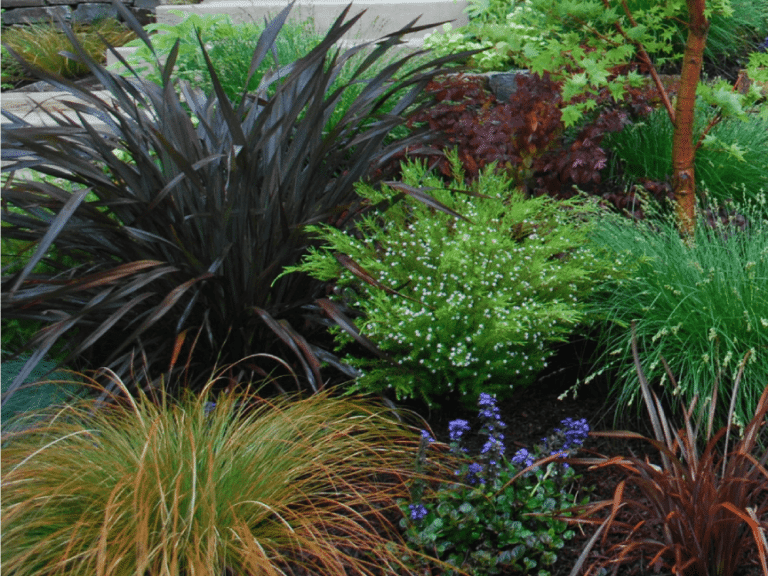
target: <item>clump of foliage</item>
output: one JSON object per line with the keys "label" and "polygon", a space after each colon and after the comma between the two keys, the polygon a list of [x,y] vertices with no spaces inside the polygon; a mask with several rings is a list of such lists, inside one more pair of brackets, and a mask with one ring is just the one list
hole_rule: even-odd
{"label": "clump of foliage", "polygon": [[[471,185],[467,184],[456,153],[452,153],[453,182],[448,186],[422,162],[409,162],[403,166],[404,183],[390,183],[379,190],[363,184],[356,189],[369,205],[387,208],[381,213],[373,210],[361,218],[354,230],[344,231],[325,225],[310,227],[325,245],[311,250],[302,263],[287,270],[305,272],[318,279],[335,282],[338,294],[334,299],[354,320],[335,314],[342,328],[335,331],[338,344],[371,343],[379,358],[346,357],[346,361],[365,371],[355,386],[367,392],[394,391],[398,398],[417,397],[433,403],[453,392],[473,404],[481,391],[506,395],[513,385],[528,386],[552,355],[551,344],[566,340],[577,324],[586,321],[582,305],[601,277],[619,274],[620,265],[599,260],[586,245],[591,218],[598,209],[596,204],[580,197],[558,203],[546,197],[526,199],[507,177],[488,166]],[[397,201],[402,194],[416,195],[415,186],[427,186],[432,200],[429,204]],[[332,309],[331,300],[324,301],[325,308]]]}
{"label": "clump of foliage", "polygon": [[47,418],[20,432],[8,433],[2,451],[3,573],[31,576],[64,572],[74,575],[133,573],[219,575],[227,573],[358,575],[402,574],[400,557],[406,549],[393,518],[399,500],[407,497],[419,445],[419,429],[399,423],[391,410],[361,399],[338,399],[322,393],[302,399],[283,397],[268,401],[249,390],[210,395],[213,378],[198,397],[186,390],[181,399],[141,395],[134,401],[124,383],[118,382],[121,393],[112,403],[95,407],[94,400],[76,402],[46,412]]}
{"label": "clump of foliage", "polygon": [[[255,22],[233,23],[228,15],[200,15],[180,12],[181,21],[174,24],[150,24],[144,28],[152,33],[154,53],[139,39],[130,44],[139,48],[128,59],[129,66],[153,81],[161,84],[162,68],[157,62],[165,61],[178,41],[175,75],[179,80],[185,80],[211,94],[213,86],[206,59],[210,59],[224,92],[233,104],[237,105],[245,92],[255,92],[263,77],[276,66],[285,66],[305,56],[323,41],[323,35],[317,31],[311,19],[303,21],[288,20],[279,33],[274,44],[276,62],[267,59],[255,70],[250,69],[250,57],[265,26]],[[343,117],[365,87],[365,82],[373,79],[389,65],[396,63],[397,55],[389,54],[379,58],[360,74],[361,66],[371,53],[371,47],[364,47],[357,54],[350,52],[328,89],[329,94],[341,88],[341,96],[326,125],[329,130]],[[401,78],[428,60],[424,54],[418,54],[399,66],[393,77]],[[381,113],[391,112],[395,98],[381,106]],[[402,128],[396,132],[401,138],[405,132]],[[118,70],[127,70],[121,66]]]}
{"label": "clump of foliage", "polygon": [[[71,106],[106,123],[106,128],[52,114],[50,126],[40,128],[13,116],[3,129],[2,155],[8,169],[31,168],[76,185],[72,189],[47,181],[16,179],[3,189],[3,237],[34,243],[35,251],[22,269],[2,277],[2,314],[7,318],[42,320],[46,324],[29,345],[36,349],[15,384],[20,383],[57,341],[69,343],[69,359],[90,355],[94,365],[109,365],[117,374],[142,373],[150,380],[173,368],[182,351],[196,346],[189,384],[194,385],[217,359],[224,363],[257,352],[295,355],[296,368],[314,390],[322,387],[318,346],[327,338],[321,324],[309,323],[302,308],[322,293],[323,284],[299,275],[278,278],[284,267],[298,263],[311,239],[303,232],[306,224],[338,221],[356,202],[355,183],[372,175],[388,156],[411,143],[428,141],[432,136],[421,134],[385,146],[388,132],[403,123],[402,112],[420,103],[426,83],[441,70],[442,61],[430,61],[397,79],[393,78],[415,55],[406,53],[373,78],[362,79],[368,68],[400,42],[400,36],[422,29],[411,25],[374,43],[373,51],[354,71],[348,83],[334,90],[331,85],[351,53],[334,46],[361,16],[348,19],[345,9],[320,43],[305,56],[263,78],[257,93],[233,108],[208,61],[213,94],[182,82],[183,101],[176,90],[171,57],[163,68],[162,86],[110,73],[77,47],[75,35],[65,27],[80,57],[111,95],[104,100],[71,82],[28,66],[30,71],[70,92],[84,103]],[[251,67],[255,71],[267,57],[290,10],[290,5],[264,29],[252,56]],[[331,132],[323,129],[347,86],[361,83],[363,88]],[[32,274],[53,247],[81,263],[71,267],[52,259],[54,273]],[[152,42],[128,11],[117,6],[149,46]],[[391,114],[379,114],[384,105],[392,105]],[[265,370],[254,364],[251,371],[263,375]]]}
{"label": "clump of foliage", "polygon": [[466,64],[473,70],[485,72],[507,70],[520,67],[516,55],[529,45],[535,46],[543,42],[542,30],[538,27],[536,14],[529,14],[531,8],[528,3],[511,0],[491,0],[476,2],[468,2],[467,11],[471,21],[466,25],[455,29],[449,24],[445,24],[441,31],[436,31],[424,37],[424,46],[441,55],[466,50],[483,49],[483,51],[467,59]]}
{"label": "clump of foliage", "polygon": [[[569,490],[578,477],[572,468],[558,460],[575,453],[589,434],[589,426],[585,420],[565,419],[551,435],[530,451],[523,448],[510,458],[505,457],[504,432],[505,427],[494,397],[484,393],[479,398],[480,434],[488,437],[479,455],[471,456],[462,445],[462,436],[471,429],[467,420],[455,420],[450,423],[450,451],[461,464],[453,477],[435,485],[417,480],[413,492],[412,502],[400,505],[405,516],[401,522],[410,545],[423,555],[411,559],[421,566],[439,563],[447,576],[465,573],[479,576],[510,573],[547,575],[557,560],[557,552],[573,534],[565,520],[555,515],[579,502],[577,494]],[[419,469],[426,469],[430,465],[432,437],[425,432],[420,453]]]}
{"label": "clump of foliage", "polygon": [[[746,422],[755,409],[763,385],[768,379],[768,294],[768,215],[765,194],[759,193],[755,205],[727,206],[721,211],[715,206],[708,213],[702,209],[695,235],[688,241],[680,236],[672,216],[648,208],[646,221],[634,222],[608,214],[593,231],[592,240],[595,249],[606,250],[609,258],[618,257],[633,265],[630,274],[601,291],[591,302],[597,312],[609,322],[599,333],[604,354],[601,365],[619,369],[614,389],[622,406],[637,403],[640,392],[632,362],[630,325],[634,322],[642,361],[650,381],[663,383],[663,397],[668,400],[678,396],[689,403],[696,397],[711,397],[715,382],[732,383],[740,369],[744,369],[745,381],[735,402],[735,416],[738,423]],[[674,385],[666,378],[665,363],[679,377]]]}
{"label": "clump of foliage", "polygon": [[[754,49],[768,33],[768,3],[762,1],[744,0],[728,0],[728,2],[710,2],[709,25],[707,36],[707,45],[704,50],[704,70],[711,75],[718,74],[731,75],[734,71],[734,63],[742,67],[746,64],[744,56]],[[674,27],[674,33],[668,35],[674,53],[682,53],[686,42],[685,13],[687,8],[685,2],[671,2],[666,6],[664,15]],[[659,4],[658,0],[633,0],[629,3],[633,13],[644,14],[653,9],[658,9]]]}
{"label": "clump of foliage", "polygon": [[[33,65],[50,73],[70,78],[80,77],[89,73],[87,65],[61,53],[73,53],[74,49],[70,40],[55,22],[11,26],[3,29],[2,40],[2,83],[12,83],[33,79],[8,51],[10,49],[20,55]],[[105,62],[107,48],[105,41],[112,46],[122,46],[136,37],[134,32],[114,18],[106,18],[92,23],[77,22],[72,24],[72,29],[82,47],[93,60]]]}
{"label": "clump of foliage", "polygon": [[[611,20],[617,16],[625,18],[620,3],[615,1],[575,2],[552,2],[548,0],[469,0],[467,10],[470,19],[469,24],[456,29],[449,25],[425,38],[426,45],[439,53],[483,47],[485,51],[469,60],[470,67],[482,71],[499,71],[530,66],[529,58],[546,49],[549,41],[566,41],[584,27],[588,27],[596,38],[612,38],[616,32]],[[749,0],[731,0],[710,5],[708,40],[704,53],[706,70],[711,74],[732,74],[734,66],[746,64],[742,56],[755,49],[768,33],[768,3]],[[686,2],[680,1],[663,3],[656,0],[630,0],[627,5],[639,26],[633,27],[624,21],[625,28],[633,30],[633,40],[642,36],[646,51],[665,71],[675,72],[678,66],[676,61],[683,52],[686,41]],[[613,46],[617,48],[623,43],[614,41]]]}
{"label": "clump of foliage", "polygon": [[[627,87],[627,100],[622,107],[612,105],[609,90],[603,90],[594,100],[595,112],[578,127],[567,130],[562,121],[562,109],[565,104],[561,95],[561,83],[553,81],[547,73],[543,76],[521,73],[515,77],[516,87],[508,102],[500,102],[486,87],[482,77],[458,76],[433,81],[427,88],[437,103],[428,109],[411,115],[408,120],[409,127],[427,126],[443,136],[436,144],[443,150],[456,147],[464,169],[470,178],[475,178],[481,169],[493,163],[532,193],[566,198],[574,195],[576,185],[580,191],[598,191],[608,162],[608,156],[601,143],[607,134],[621,130],[630,120],[648,114],[659,101],[658,90],[647,85],[642,88]],[[423,156],[436,163],[442,173],[449,177],[452,171],[450,164],[441,154],[413,152],[410,156]]]}
{"label": "clump of foliage", "polygon": [[[233,23],[230,17],[224,14],[203,15],[191,13],[177,12],[181,20],[175,24],[152,23],[143,28],[152,35],[152,50],[139,38],[127,45],[137,50],[126,59],[131,68],[159,85],[162,81],[162,66],[157,61],[164,62],[178,43],[174,76],[179,80],[189,81],[207,93],[212,92],[213,85],[204,54],[204,50],[211,61],[223,90],[234,103],[239,98],[244,87],[251,92],[257,89],[264,75],[274,63],[267,58],[254,73],[249,71],[252,53],[266,25],[253,22]],[[288,20],[276,38],[274,45],[280,65],[285,65],[304,56],[323,40],[323,35],[316,32],[312,21],[299,22]]]}
{"label": "clump of foliage", "polygon": [[[744,110],[760,96],[756,88],[743,95],[736,92],[726,80],[710,86],[700,82],[703,62],[711,16],[717,13],[727,14],[731,7],[728,0],[708,5],[705,0],[680,0],[653,5],[645,11],[639,6],[630,7],[626,1],[614,3],[609,0],[598,0],[582,2],[552,2],[548,0],[527,0],[542,17],[540,22],[545,38],[542,45],[526,47],[521,54],[533,72],[549,71],[563,81],[563,121],[566,126],[573,126],[592,106],[590,99],[574,100],[575,96],[589,96],[606,87],[616,101],[624,98],[626,84],[637,85],[643,80],[635,70],[620,76],[610,74],[617,68],[635,62],[648,72],[662,95],[662,101],[674,129],[672,155],[672,185],[680,229],[691,236],[696,219],[695,154],[708,132],[723,117],[747,118]],[[681,57],[679,88],[675,104],[664,89],[658,72],[670,57]],[[695,105],[697,93],[709,104],[718,107],[718,114],[694,141]],[[670,40],[675,28],[672,18],[677,10],[683,10],[684,17],[681,21],[685,30],[685,41],[682,54],[675,50]]]}
{"label": "clump of foliage", "polygon": [[[751,113],[747,121],[728,118],[716,124],[703,140],[695,158],[695,175],[697,188],[706,190],[709,197],[722,201],[733,199],[740,201],[762,189],[768,189],[768,120]],[[631,182],[646,179],[669,182],[672,172],[673,127],[663,110],[656,110],[640,121],[626,126],[621,132],[609,134],[603,142],[605,147],[613,152],[611,157],[626,178]],[[715,110],[699,101],[696,111],[695,135],[702,133],[716,115]]]}
{"label": "clump of foliage", "polygon": [[[768,385],[764,389],[751,418],[738,431],[734,421],[734,400],[738,395],[740,383],[761,386],[766,379],[746,380],[743,361],[731,391],[731,402],[725,427],[713,434],[713,423],[718,397],[719,382],[715,382],[704,404],[709,403],[708,418],[704,421],[692,418],[700,396],[694,396],[687,408],[683,403],[684,425],[678,429],[667,417],[659,399],[651,390],[641,366],[637,340],[633,340],[633,354],[644,402],[653,427],[654,439],[630,431],[592,432],[595,436],[648,441],[659,453],[655,462],[637,457],[602,456],[571,461],[602,469],[617,470],[625,477],[617,486],[612,499],[596,502],[583,507],[577,521],[599,526],[571,574],[579,573],[589,551],[602,535],[603,553],[583,573],[589,576],[603,573],[609,567],[646,565],[656,571],[666,570],[684,576],[733,576],[749,564],[759,564],[764,575],[768,575],[768,545],[765,534],[768,529],[768,433]],[[610,510],[608,517],[599,518],[600,512]],[[610,534],[614,537],[609,546],[606,539]],[[676,385],[670,371],[671,384]]]}

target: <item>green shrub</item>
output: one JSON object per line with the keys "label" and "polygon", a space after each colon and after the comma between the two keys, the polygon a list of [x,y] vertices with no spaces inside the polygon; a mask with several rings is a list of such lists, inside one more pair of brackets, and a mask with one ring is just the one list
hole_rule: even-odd
{"label": "green shrub", "polygon": [[[404,543],[387,515],[396,510],[396,501],[407,497],[419,445],[419,430],[398,423],[391,411],[361,399],[337,399],[323,393],[304,399],[282,398],[269,402],[250,391],[194,397],[189,391],[176,402],[163,396],[155,403],[145,395],[95,408],[92,399],[47,412],[47,418],[34,427],[7,435],[2,451],[3,573],[18,576],[120,574],[192,574],[196,575],[306,573],[340,576],[353,573],[397,574]],[[121,392],[129,392],[120,381]]]}
{"label": "green shrub", "polygon": [[[696,155],[695,164],[696,187],[719,201],[730,199],[742,201],[756,191],[768,188],[768,120],[750,113],[747,120],[726,118],[712,128]],[[668,181],[671,177],[672,169],[673,126],[664,109],[657,109],[641,121],[629,125],[620,132],[605,135],[604,146],[614,152],[613,162],[618,164],[630,180],[644,180]],[[716,112],[700,101],[697,106],[694,132],[696,139]]]}
{"label": "green shrub", "polygon": [[444,55],[466,50],[485,49],[467,60],[467,65],[482,72],[497,71],[505,71],[515,68],[525,67],[525,63],[515,56],[528,45],[535,46],[542,42],[541,28],[538,26],[539,14],[533,13],[527,3],[508,3],[507,9],[501,8],[498,2],[490,2],[496,8],[484,13],[480,8],[476,8],[476,16],[470,20],[469,24],[455,29],[449,24],[445,24],[441,32],[436,31],[424,37],[424,46],[438,55]]}
{"label": "green shrub", "polygon": [[[462,437],[470,428],[469,421],[455,420],[449,424],[450,451],[462,465],[451,478],[435,485],[416,480],[412,502],[400,505],[405,517],[401,522],[411,547],[426,556],[411,558],[412,563],[422,567],[440,563],[447,576],[454,576],[458,572],[480,576],[509,573],[548,576],[548,568],[557,563],[557,552],[574,533],[559,514],[578,503],[578,494],[568,490],[578,477],[568,465],[552,460],[575,454],[590,430],[586,420],[563,419],[561,426],[530,451],[522,447],[511,457],[506,457],[503,430],[506,426],[502,419],[494,397],[483,393],[479,397],[481,433],[488,438],[480,454],[472,457],[462,445]],[[420,453],[419,469],[427,469],[437,456],[429,446],[433,441],[425,432]]]}
{"label": "green shrub", "polygon": [[[728,225],[717,222],[713,228],[702,214],[697,224],[695,238],[688,244],[681,239],[673,215],[649,217],[647,221],[633,222],[621,217],[607,217],[593,230],[593,244],[614,256],[636,264],[630,276],[606,287],[593,301],[595,312],[609,320],[600,333],[603,366],[619,370],[614,385],[615,396],[622,406],[633,404],[639,409],[638,395],[640,390],[631,354],[630,323],[636,322],[640,358],[650,382],[661,385],[662,396],[668,400],[678,396],[688,405],[696,394],[700,398],[711,397],[713,387],[720,383],[720,395],[726,394],[741,364],[746,362],[740,394],[736,400],[736,422],[749,421],[768,376],[768,223],[765,194],[756,195],[760,204],[738,208],[745,216],[737,217]],[[669,365],[677,384],[670,384],[661,358]],[[726,421],[720,412],[720,423]],[[671,403],[674,409],[680,402]]]}
{"label": "green shrub", "polygon": [[[11,26],[3,29],[2,39],[3,43],[2,54],[2,82],[14,82],[32,78],[8,51],[8,47],[30,63],[48,72],[66,77],[77,77],[90,73],[87,65],[62,55],[62,51],[73,53],[73,45],[57,24],[52,22]],[[73,30],[82,46],[93,59],[104,63],[106,57],[106,48],[104,40],[113,46],[120,46],[135,38],[135,34],[118,21],[110,18],[91,23],[73,23]]]}
{"label": "green shrub", "polygon": [[[302,264],[288,269],[302,271],[322,280],[334,280],[360,318],[355,320],[356,329],[391,359],[347,359],[366,373],[358,380],[358,389],[374,393],[393,388],[398,397],[420,397],[430,403],[455,390],[469,403],[474,403],[481,391],[506,395],[512,386],[528,386],[546,365],[551,343],[566,340],[576,325],[585,320],[582,308],[583,298],[593,289],[599,277],[617,272],[612,264],[601,262],[585,247],[591,217],[598,207],[582,198],[558,203],[544,197],[525,199],[504,175],[494,174],[492,165],[468,188],[455,153],[451,155],[455,181],[448,186],[418,162],[403,165],[404,184],[394,184],[379,191],[361,184],[357,192],[371,204],[389,203],[397,192],[411,190],[418,185],[430,186],[429,194],[460,219],[426,204],[395,203],[382,214],[367,215],[350,234],[328,226],[311,227],[327,246],[311,251]],[[335,331],[341,346],[353,339],[346,331]]]}
{"label": "green shrub", "polygon": [[[736,60],[743,63],[746,54],[768,35],[768,0],[728,0],[728,9],[724,10],[716,9],[716,3],[712,2],[713,11],[709,18],[710,23],[707,35],[707,44],[704,51],[705,65],[716,71],[729,62]],[[684,2],[670,3],[665,6],[672,18],[671,23],[675,26],[674,33],[670,37],[674,45],[675,52],[682,53],[687,39],[687,30],[684,23],[687,8]],[[661,4],[658,0],[630,0],[628,4],[630,9],[644,11]]]}
{"label": "green shrub", "polygon": [[[587,21],[592,30],[604,34],[612,33],[610,18],[612,14],[623,12],[620,2],[612,2],[609,10],[601,1],[558,2],[556,7],[550,0],[469,0],[467,11],[471,19],[468,25],[455,30],[447,29],[445,34],[433,34],[429,40],[430,46],[444,51],[450,47],[466,49],[470,46],[489,47],[488,51],[472,61],[473,65],[482,70],[504,70],[514,67],[527,67],[525,59],[520,60],[519,56],[525,53],[532,55],[541,47],[540,43],[545,34],[547,13],[558,14],[561,25],[560,34],[564,35],[577,30]],[[706,47],[704,54],[708,69],[717,72],[727,66],[727,72],[733,72],[732,61],[745,62],[743,57],[768,35],[768,3],[764,0],[730,0],[728,10],[715,10],[711,15]],[[649,28],[657,43],[646,42],[647,51],[654,59],[668,58],[670,54],[682,54],[687,36],[685,25],[686,2],[660,2],[656,0],[628,0],[627,5],[639,23]],[[649,15],[653,21],[644,19]]]}
{"label": "green shrub", "polygon": [[[345,10],[316,48],[262,82],[256,96],[232,107],[210,67],[214,93],[208,94],[182,81],[183,100],[176,91],[171,64],[164,71],[161,85],[133,82],[110,72],[81,52],[91,71],[111,94],[104,100],[75,84],[66,85],[90,114],[106,124],[105,129],[83,118],[84,128],[57,115],[47,127],[31,127],[19,118],[3,125],[3,169],[31,168],[74,184],[74,188],[50,182],[18,179],[3,189],[3,237],[34,243],[35,251],[22,270],[2,277],[2,315],[8,318],[43,320],[45,324],[32,343],[36,349],[16,383],[23,381],[40,358],[58,342],[68,342],[71,359],[89,354],[92,362],[123,375],[135,372],[153,380],[170,369],[182,350],[196,345],[188,385],[196,385],[217,359],[225,363],[258,351],[291,356],[308,384],[317,390],[322,384],[316,352],[327,337],[321,325],[306,321],[302,307],[323,292],[323,284],[299,275],[278,278],[284,267],[298,263],[310,241],[303,226],[318,222],[336,222],[356,199],[354,184],[364,177],[375,181],[377,171],[391,155],[416,142],[427,142],[436,135],[419,135],[384,146],[390,131],[404,122],[400,114],[424,99],[424,87],[440,70],[441,61],[432,61],[397,80],[393,78],[412,58],[405,54],[374,78],[362,79],[369,66],[398,44],[409,27],[380,41],[368,60],[356,67],[346,86],[328,92],[350,52],[332,48],[361,16],[348,19]],[[287,9],[266,27],[253,54],[254,69],[266,58],[288,13]],[[362,89],[332,131],[323,130],[347,85],[360,82]],[[31,274],[52,247],[84,264],[71,267],[60,261],[55,272]],[[392,106],[390,114],[378,114],[384,105]],[[145,34],[134,18],[134,31]],[[118,4],[126,19],[132,16]]]}

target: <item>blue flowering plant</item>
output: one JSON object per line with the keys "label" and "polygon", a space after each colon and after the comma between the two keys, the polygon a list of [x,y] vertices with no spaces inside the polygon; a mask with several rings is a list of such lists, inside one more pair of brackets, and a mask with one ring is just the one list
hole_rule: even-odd
{"label": "blue flowering plant", "polygon": [[[590,430],[586,420],[568,418],[536,447],[519,449],[509,460],[505,453],[503,422],[495,397],[483,392],[479,397],[480,435],[487,437],[478,455],[472,456],[462,442],[472,429],[470,422],[459,419],[449,423],[450,453],[460,464],[451,477],[434,486],[418,480],[412,491],[411,502],[400,502],[404,517],[401,521],[408,542],[415,553],[409,560],[421,568],[439,564],[447,575],[465,574],[482,575],[506,573],[512,569],[516,573],[546,576],[557,559],[557,552],[573,534],[563,517],[569,515],[565,511],[577,504],[580,496],[571,489],[576,478],[575,471],[562,460],[574,454],[584,441]],[[420,469],[430,465],[428,457],[433,439],[426,431],[423,435],[419,465]]]}

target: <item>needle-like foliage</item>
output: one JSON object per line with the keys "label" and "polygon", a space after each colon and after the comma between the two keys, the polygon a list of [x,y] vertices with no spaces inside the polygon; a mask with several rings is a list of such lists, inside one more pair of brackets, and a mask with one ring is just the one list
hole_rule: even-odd
{"label": "needle-like foliage", "polygon": [[[318,45],[305,56],[264,76],[255,95],[243,93],[236,107],[228,100],[206,55],[214,91],[208,95],[183,82],[176,91],[173,71],[177,48],[167,57],[161,84],[113,75],[85,54],[68,28],[77,55],[110,93],[107,99],[25,64],[31,72],[79,98],[68,104],[71,114],[49,113],[51,126],[34,126],[7,112],[2,139],[3,171],[29,168],[76,184],[74,191],[50,182],[12,179],[3,189],[3,236],[31,243],[35,250],[23,270],[2,277],[2,314],[9,318],[27,318],[47,323],[31,344],[37,349],[10,389],[15,389],[58,340],[69,342],[69,360],[89,352],[97,366],[107,365],[124,377],[140,358],[152,379],[174,361],[185,342],[196,338],[195,359],[207,370],[220,353],[226,363],[256,352],[291,352],[313,390],[322,388],[319,355],[301,308],[322,294],[322,284],[301,275],[277,277],[286,266],[297,263],[310,243],[303,231],[308,223],[339,222],[342,215],[354,213],[354,183],[378,172],[396,150],[428,140],[432,136],[419,133],[385,146],[385,137],[400,124],[404,110],[418,107],[425,86],[452,57],[433,60],[399,74],[417,53],[407,51],[372,77],[364,72],[402,42],[402,36],[423,29],[414,22],[366,46],[342,50],[336,45],[362,14],[347,19],[348,5]],[[252,73],[266,59],[289,12],[290,5],[265,27],[251,58]],[[35,267],[53,248],[83,263],[76,266],[59,265],[53,273],[40,273]],[[329,130],[327,122],[348,87],[362,82],[363,86],[345,113]],[[339,88],[330,88],[346,62],[365,48],[371,52]],[[119,3],[117,7],[151,49],[150,38]],[[386,114],[381,111],[383,104],[395,102]]]}
{"label": "needle-like foliage", "polygon": [[[633,339],[633,352],[644,399],[654,432],[655,440],[627,431],[592,433],[601,436],[648,441],[658,452],[659,460],[655,463],[636,457],[606,456],[572,461],[606,469],[617,469],[626,476],[617,486],[612,499],[587,505],[576,521],[599,526],[570,575],[579,574],[588,554],[602,534],[604,553],[587,568],[585,575],[598,574],[602,568],[623,565],[635,566],[644,559],[653,570],[668,569],[676,576],[733,576],[749,559],[758,562],[764,575],[768,576],[768,472],[765,465],[768,460],[768,385],[762,395],[753,418],[739,433],[733,424],[733,399],[737,395],[743,369],[734,383],[728,424],[716,433],[712,432],[718,386],[713,387],[708,422],[694,421],[695,398],[685,412],[684,427],[676,429],[666,416],[660,401],[651,390],[640,365],[636,339]],[[610,544],[606,544],[608,535],[619,536]],[[604,512],[609,513],[605,519],[597,518]]]}
{"label": "needle-like foliage", "polygon": [[407,498],[421,437],[418,429],[398,422],[391,410],[358,398],[333,398],[326,391],[300,399],[283,396],[269,401],[250,391],[210,394],[211,380],[199,397],[185,389],[182,400],[172,401],[164,394],[154,402],[142,392],[134,401],[122,381],[119,401],[94,410],[93,399],[51,411],[43,422],[6,437],[2,452],[2,573],[19,576],[84,575],[221,576],[319,574],[328,576],[400,574],[400,557],[406,550],[397,530],[397,500]]}

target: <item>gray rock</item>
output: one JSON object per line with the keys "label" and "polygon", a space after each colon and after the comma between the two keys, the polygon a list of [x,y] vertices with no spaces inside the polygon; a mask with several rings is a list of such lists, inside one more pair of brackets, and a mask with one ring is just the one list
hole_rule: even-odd
{"label": "gray rock", "polygon": [[44,7],[34,7],[20,8],[5,11],[2,16],[2,22],[3,26],[18,24],[26,24],[32,22],[56,20],[58,18],[62,18],[66,20],[70,18],[72,11],[69,6],[48,6]]}
{"label": "gray rock", "polygon": [[72,14],[72,20],[80,22],[89,22],[106,18],[117,18],[118,14],[117,10],[110,4],[95,3],[84,3],[82,4],[78,4]]}
{"label": "gray rock", "polygon": [[523,74],[527,75],[531,73],[527,70],[512,70],[508,72],[496,72],[488,74],[489,87],[496,97],[499,102],[507,102],[511,96],[517,89],[516,79],[518,75]]}

